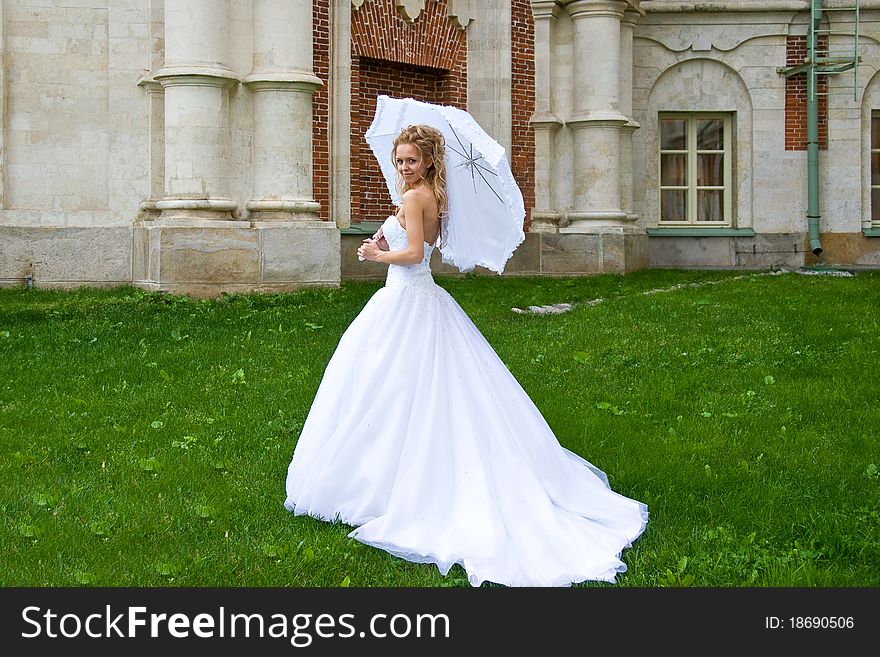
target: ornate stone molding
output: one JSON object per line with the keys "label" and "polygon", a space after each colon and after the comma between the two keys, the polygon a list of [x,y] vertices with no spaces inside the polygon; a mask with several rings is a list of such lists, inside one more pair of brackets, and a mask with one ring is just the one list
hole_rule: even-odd
{"label": "ornate stone molding", "polygon": [[[790,11],[809,11],[810,5],[809,0],[765,0],[761,2],[754,0],[646,0],[640,3],[643,12],[652,13],[728,12],[767,12]],[[852,6],[852,0],[831,0],[824,5],[832,9]],[[860,6],[861,10],[880,8],[880,0],[861,0]]]}
{"label": "ornate stone molding", "polygon": [[460,29],[466,29],[468,25],[474,18],[474,13],[471,9],[471,0],[448,0],[449,7],[448,14],[457,24]]}
{"label": "ornate stone molding", "polygon": [[410,22],[414,22],[419,16],[424,9],[425,5],[425,0],[395,0],[395,5],[401,17]]}
{"label": "ornate stone molding", "polygon": [[751,24],[751,34],[730,29],[728,25],[682,25],[680,29],[674,32],[662,29],[666,26],[643,25],[636,38],[654,42],[672,52],[684,52],[689,50],[695,53],[714,51],[729,52],[750,41],[765,37],[789,35],[789,24],[774,22],[765,25]]}
{"label": "ornate stone molding", "polygon": [[[471,7],[471,0],[447,0],[448,6],[447,14],[453,21],[459,29],[465,30],[476,14]],[[418,19],[425,8],[426,0],[395,0],[395,6],[400,16],[406,21],[412,23]],[[365,4],[366,0],[351,0],[352,9],[358,10]],[[429,0],[435,3],[439,0]]]}

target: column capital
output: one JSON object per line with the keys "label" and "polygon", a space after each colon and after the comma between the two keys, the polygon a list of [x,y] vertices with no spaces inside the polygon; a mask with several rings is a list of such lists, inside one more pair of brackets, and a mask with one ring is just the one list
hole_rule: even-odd
{"label": "column capital", "polygon": [[314,93],[319,88],[324,86],[323,82],[311,72],[299,70],[276,70],[272,71],[254,71],[241,80],[246,85],[254,92],[271,90],[290,91],[297,91]]}
{"label": "column capital", "polygon": [[571,0],[565,6],[566,10],[571,18],[575,20],[583,18],[602,16],[611,16],[622,19],[626,10],[630,5],[623,0]]}
{"label": "column capital", "polygon": [[586,127],[603,127],[620,128],[626,125],[630,122],[629,118],[613,110],[595,110],[591,111],[582,111],[574,114],[564,123],[574,129]]}
{"label": "column capital", "polygon": [[528,121],[535,129],[554,129],[564,124],[564,122],[555,115],[551,113],[547,113],[535,112]]}
{"label": "column capital", "polygon": [[144,74],[139,77],[137,81],[136,85],[142,87],[149,93],[164,93],[164,90],[160,82],[156,80],[152,72],[144,72]]}
{"label": "column capital", "polygon": [[631,7],[627,7],[621,20],[621,23],[634,28],[638,21],[637,20],[645,15],[645,11],[641,8],[635,9]]}
{"label": "column capital", "polygon": [[225,67],[198,65],[175,65],[163,67],[153,75],[153,79],[158,82],[164,87],[173,86],[207,86],[222,87],[231,85],[239,81],[239,77],[231,70]]}
{"label": "column capital", "polygon": [[532,14],[535,19],[556,19],[560,15],[563,3],[559,0],[531,0],[531,4]]}

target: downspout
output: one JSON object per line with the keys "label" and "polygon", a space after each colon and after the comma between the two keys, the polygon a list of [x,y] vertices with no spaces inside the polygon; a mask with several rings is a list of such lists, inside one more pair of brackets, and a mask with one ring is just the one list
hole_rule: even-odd
{"label": "downspout", "polygon": [[810,247],[813,254],[818,255],[823,251],[819,236],[819,149],[818,108],[816,61],[818,47],[816,31],[821,24],[822,12],[822,0],[813,0],[812,18],[807,39],[807,61],[811,64],[806,72],[807,76],[807,146],[808,168],[808,205],[807,210],[808,232]]}

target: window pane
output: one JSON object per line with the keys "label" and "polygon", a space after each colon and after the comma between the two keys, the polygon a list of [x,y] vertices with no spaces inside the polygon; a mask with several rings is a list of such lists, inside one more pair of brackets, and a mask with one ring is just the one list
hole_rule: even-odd
{"label": "window pane", "polygon": [[697,150],[723,150],[724,146],[723,141],[723,121],[719,119],[697,120]]}
{"label": "window pane", "polygon": [[723,186],[723,154],[698,154],[697,161],[698,170],[697,181],[697,186]]}
{"label": "window pane", "polygon": [[880,221],[880,189],[876,188],[872,188],[871,193],[871,218],[872,222],[876,222]]}
{"label": "window pane", "polygon": [[880,152],[871,152],[871,171],[872,185],[876,185],[880,184]]}
{"label": "window pane", "polygon": [[724,222],[723,207],[723,190],[697,190],[697,221],[720,222]]}
{"label": "window pane", "polygon": [[687,218],[687,209],[686,204],[687,194],[687,190],[661,190],[661,221],[685,221]]}
{"label": "window pane", "polygon": [[880,116],[872,117],[871,124],[871,149],[880,149]]}
{"label": "window pane", "polygon": [[682,186],[687,185],[687,154],[661,154],[661,186]]}
{"label": "window pane", "polygon": [[686,121],[682,119],[661,119],[660,123],[661,141],[661,150],[687,150],[686,135]]}

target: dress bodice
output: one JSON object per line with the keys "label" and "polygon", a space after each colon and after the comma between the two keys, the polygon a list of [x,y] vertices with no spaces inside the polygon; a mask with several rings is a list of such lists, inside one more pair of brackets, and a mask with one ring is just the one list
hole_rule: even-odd
{"label": "dress bodice", "polygon": [[[434,285],[429,262],[435,246],[424,242],[424,254],[421,263],[409,265],[389,265],[386,280],[386,285],[411,285],[430,287]],[[407,235],[405,230],[394,215],[389,215],[382,225],[383,234],[391,251],[401,251],[407,247]]]}

